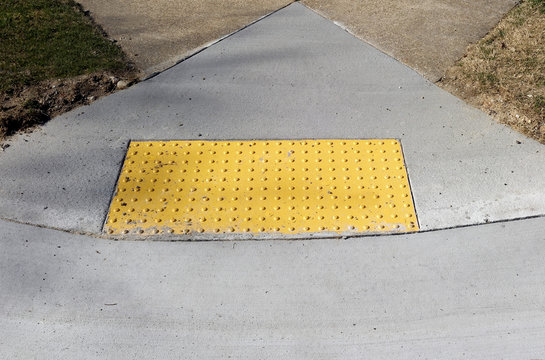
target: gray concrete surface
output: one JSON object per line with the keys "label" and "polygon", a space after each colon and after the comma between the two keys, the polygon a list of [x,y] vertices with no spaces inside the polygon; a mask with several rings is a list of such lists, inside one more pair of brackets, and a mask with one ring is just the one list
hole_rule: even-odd
{"label": "gray concrete surface", "polygon": [[78,0],[84,9],[88,10],[95,21],[103,27],[111,39],[115,39],[129,57],[143,72],[144,76],[166,69],[203,46],[231,33],[292,2],[292,0],[142,0],[125,1],[121,0]]}
{"label": "gray concrete surface", "polygon": [[35,133],[16,136],[0,157],[0,218],[64,229],[96,233],[100,232],[129,139],[282,139],[307,138],[401,138],[421,229],[433,229],[545,214],[545,164],[542,145],[492,121],[489,117],[435,86],[407,67],[354,37],[297,2],[149,80],[54,119]]}
{"label": "gray concrete surface", "polygon": [[418,71],[432,81],[436,81],[443,76],[448,68],[464,55],[467,46],[479,40],[487,34],[512,7],[519,3],[519,0],[350,0],[301,0],[304,4],[335,21],[362,39],[368,42]]}
{"label": "gray concrete surface", "polygon": [[224,242],[114,242],[0,221],[0,353],[4,359],[307,359],[543,359],[545,355],[545,266],[545,218],[418,234],[341,240]]}

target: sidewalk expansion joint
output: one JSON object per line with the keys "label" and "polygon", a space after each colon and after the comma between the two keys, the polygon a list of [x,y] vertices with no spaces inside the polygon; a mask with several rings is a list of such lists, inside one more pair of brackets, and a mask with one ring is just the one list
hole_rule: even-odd
{"label": "sidewalk expansion joint", "polygon": [[211,237],[241,239],[264,238],[294,238],[413,232],[419,228],[400,142],[394,139],[350,140],[325,140],[210,141],[136,141],[130,143],[103,231],[111,236],[131,236],[170,235],[198,240],[202,237]]}

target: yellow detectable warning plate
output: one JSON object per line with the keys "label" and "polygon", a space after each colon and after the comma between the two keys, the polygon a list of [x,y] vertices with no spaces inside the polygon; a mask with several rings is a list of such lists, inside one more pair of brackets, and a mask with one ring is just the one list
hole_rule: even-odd
{"label": "yellow detectable warning plate", "polygon": [[139,141],[130,143],[104,229],[108,234],[119,235],[182,234],[200,237],[197,234],[245,234],[248,238],[279,234],[283,235],[313,233],[346,235],[371,232],[397,232],[418,231],[418,225],[400,144],[396,139],[377,140],[211,141]]}

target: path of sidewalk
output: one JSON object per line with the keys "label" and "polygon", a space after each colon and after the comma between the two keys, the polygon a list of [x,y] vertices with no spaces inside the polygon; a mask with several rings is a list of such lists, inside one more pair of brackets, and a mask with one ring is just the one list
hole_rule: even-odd
{"label": "path of sidewalk", "polygon": [[[412,67],[432,81],[439,79],[447,68],[462,56],[467,46],[485,35],[518,0],[428,0],[415,2],[411,0],[343,0],[339,1],[323,0],[303,0],[304,4],[347,27],[359,37]],[[104,28],[112,38],[117,40],[130,57],[147,75],[164,69],[207,43],[230,33],[268,13],[288,4],[292,0],[254,0],[250,1],[230,0],[226,1],[164,0],[138,0],[129,2],[120,0],[81,0],[79,1]]]}
{"label": "path of sidewalk", "polygon": [[0,155],[0,217],[67,230],[100,233],[129,140],[359,138],[396,138],[401,140],[421,229],[428,230],[545,214],[545,163],[543,159],[543,146],[493,121],[489,117],[425,80],[414,71],[359,40],[297,2],[150,80],[54,119],[39,130],[13,138],[10,147]]}
{"label": "path of sidewalk", "polygon": [[542,218],[420,234],[341,240],[222,242],[112,242],[0,221],[0,352],[5,359],[141,359],[359,359],[363,357],[374,359],[542,359],[545,353],[545,303],[544,294],[545,222]]}

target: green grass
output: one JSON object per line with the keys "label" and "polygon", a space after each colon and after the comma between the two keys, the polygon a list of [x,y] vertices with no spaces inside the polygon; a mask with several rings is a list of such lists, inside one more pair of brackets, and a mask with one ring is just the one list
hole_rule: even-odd
{"label": "green grass", "polygon": [[530,0],[530,3],[537,7],[542,11],[540,12],[545,12],[545,0]]}
{"label": "green grass", "polygon": [[[488,60],[494,60],[495,58],[494,53],[494,49],[485,45],[481,45],[480,48],[481,52],[483,55],[483,59]],[[485,44],[489,45],[492,43],[487,43]]]}
{"label": "green grass", "polygon": [[536,110],[537,111],[541,111],[545,110],[545,97],[541,96],[536,96],[534,99],[534,106]]}
{"label": "green grass", "polygon": [[57,78],[65,78],[102,70],[119,70],[127,67],[122,50],[103,36],[72,0],[0,0],[0,91],[7,91],[19,86],[31,85],[43,80]]}
{"label": "green grass", "polygon": [[481,85],[485,86],[489,86],[493,87],[499,84],[499,80],[497,76],[491,73],[478,72],[476,75],[477,78],[481,84]]}

